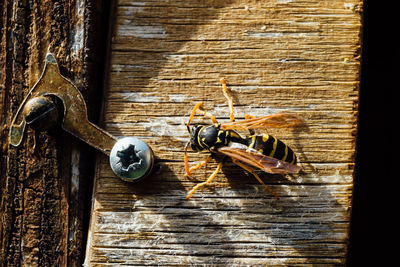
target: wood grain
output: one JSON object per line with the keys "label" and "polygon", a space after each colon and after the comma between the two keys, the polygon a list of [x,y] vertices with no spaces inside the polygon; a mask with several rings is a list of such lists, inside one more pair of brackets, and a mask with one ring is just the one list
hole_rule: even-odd
{"label": "wood grain", "polygon": [[[85,208],[89,209],[90,195],[92,185],[91,180],[93,176],[93,151],[75,138],[60,131],[55,130],[48,132],[36,133],[28,128],[20,148],[9,146],[8,137],[9,128],[14,115],[25,96],[39,78],[42,72],[46,53],[51,52],[56,55],[62,74],[72,80],[86,98],[89,108],[95,103],[96,90],[101,89],[98,82],[102,65],[98,64],[100,57],[98,51],[102,46],[97,42],[98,30],[97,25],[101,26],[99,16],[101,8],[100,1],[60,1],[56,0],[38,1],[14,0],[16,1],[0,1],[0,183],[1,188],[0,219],[0,266],[80,266],[84,258],[85,240],[88,221]],[[92,107],[88,115],[93,119],[93,112],[97,109]]]}
{"label": "wood grain", "polygon": [[[115,11],[115,23],[112,37],[108,89],[104,103],[104,127],[116,136],[134,135],[148,142],[157,156],[155,171],[147,180],[139,184],[130,184],[121,181],[112,174],[105,156],[98,156],[86,259],[86,266],[121,265],[169,265],[210,264],[233,265],[284,265],[345,264],[352,196],[355,141],[357,119],[360,61],[360,37],[362,0],[340,1],[140,1],[120,0]],[[298,155],[302,169],[300,174],[289,177],[260,173],[261,177],[281,198],[278,202],[252,177],[239,168],[228,162],[212,184],[197,192],[187,201],[184,197],[192,187],[212,173],[217,164],[215,160],[188,178],[184,176],[183,148],[189,137],[185,125],[189,114],[195,103],[203,100],[205,109],[213,113],[220,122],[229,120],[227,105],[218,79],[225,78],[234,95],[235,115],[238,120],[246,113],[259,116],[282,112],[289,112],[303,117],[307,123],[306,128],[267,130],[290,145]],[[208,153],[189,152],[191,163],[204,159]],[[201,118],[195,118],[199,122],[210,122]]]}

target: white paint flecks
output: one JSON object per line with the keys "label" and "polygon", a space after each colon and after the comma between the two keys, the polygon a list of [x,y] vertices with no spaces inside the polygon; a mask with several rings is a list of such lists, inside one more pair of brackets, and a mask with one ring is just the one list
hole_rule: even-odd
{"label": "white paint flecks", "polygon": [[125,100],[129,100],[131,102],[150,103],[151,102],[160,102],[161,98],[158,96],[147,93],[139,92],[124,92],[120,93],[115,93],[116,96],[120,98]]}
{"label": "white paint flecks", "polygon": [[158,136],[166,136],[173,137],[177,140],[183,143],[187,143],[188,133],[185,124],[187,118],[183,117],[165,117],[161,118],[149,118],[147,122],[143,122],[137,123],[138,126],[143,127],[148,131]]}
{"label": "white paint flecks", "polygon": [[251,31],[247,31],[246,34],[251,37],[262,38],[270,38],[289,37],[305,37],[318,36],[319,33],[317,32],[263,32]]}
{"label": "white paint flecks", "polygon": [[184,94],[169,94],[168,97],[169,97],[169,101],[179,103],[185,102],[189,100],[190,99],[191,99],[193,98],[189,96]]}
{"label": "white paint flecks", "polygon": [[174,60],[175,62],[179,63],[183,60],[182,59],[186,57],[186,55],[174,54],[171,54],[164,56],[168,59]]}
{"label": "white paint flecks", "polygon": [[162,26],[152,25],[120,25],[117,30],[117,35],[119,36],[123,36],[148,39],[154,38],[157,39],[162,39],[167,37],[167,35],[166,31]]}
{"label": "white paint flecks", "polygon": [[276,0],[277,2],[278,3],[285,4],[293,2],[293,0]]}
{"label": "white paint flecks", "polygon": [[78,192],[79,188],[79,183],[80,173],[79,169],[80,157],[80,153],[77,149],[76,147],[72,147],[71,154],[71,194],[75,194]]}
{"label": "white paint flecks", "polygon": [[72,56],[74,56],[79,57],[82,52],[82,49],[84,45],[84,33],[85,35],[84,28],[84,19],[85,1],[81,0],[76,1],[76,11],[78,20],[77,21],[76,26],[73,30],[72,43],[71,48]]}

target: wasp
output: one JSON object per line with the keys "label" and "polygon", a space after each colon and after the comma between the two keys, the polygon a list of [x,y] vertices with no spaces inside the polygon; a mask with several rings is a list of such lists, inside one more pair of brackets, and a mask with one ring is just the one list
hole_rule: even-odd
{"label": "wasp", "polygon": [[[226,83],[225,79],[221,78],[223,93],[228,102],[230,122],[224,123],[219,123],[213,115],[207,112],[202,109],[202,102],[196,104],[192,110],[187,124],[186,125],[190,136],[190,140],[185,147],[184,159],[186,176],[189,176],[193,171],[206,165],[212,158],[214,154],[221,154],[225,157],[218,165],[215,171],[210,175],[206,181],[198,184],[189,192],[186,198],[189,199],[197,189],[210,183],[222,168],[226,157],[232,158],[232,162],[250,173],[278,200],[280,196],[263,182],[255,170],[259,169],[265,172],[275,174],[292,174],[300,172],[300,168],[297,164],[297,157],[293,150],[287,145],[272,135],[264,134],[257,135],[254,131],[258,129],[293,127],[304,125],[304,120],[298,116],[291,114],[280,113],[261,117],[256,117],[246,114],[244,120],[235,121],[233,109],[233,99]],[[190,168],[189,167],[187,152],[189,144],[193,151],[197,151],[208,150],[212,154],[202,162]],[[198,125],[191,128],[190,124],[195,114],[202,115],[209,118],[214,123],[211,125]],[[245,136],[238,133],[239,130],[248,130],[251,135]]]}

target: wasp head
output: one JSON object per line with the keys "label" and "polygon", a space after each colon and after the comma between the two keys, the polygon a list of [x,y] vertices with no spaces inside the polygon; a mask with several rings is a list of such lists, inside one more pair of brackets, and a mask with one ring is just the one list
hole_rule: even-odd
{"label": "wasp head", "polygon": [[201,126],[193,126],[190,132],[191,133],[190,142],[190,143],[192,150],[197,151],[199,151],[203,149],[203,147],[199,142],[199,138],[198,138],[200,130],[205,126],[199,125]]}
{"label": "wasp head", "polygon": [[192,127],[191,134],[190,142],[191,144],[191,148],[195,151],[200,151],[204,149],[210,149],[216,145],[218,136],[219,128],[213,125],[209,126],[199,125],[200,126],[196,126]]}

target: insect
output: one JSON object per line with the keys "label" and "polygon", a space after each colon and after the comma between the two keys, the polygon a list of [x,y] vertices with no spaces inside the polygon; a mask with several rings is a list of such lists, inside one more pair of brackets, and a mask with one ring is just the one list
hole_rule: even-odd
{"label": "insect", "polygon": [[[235,164],[252,174],[277,200],[279,196],[263,182],[255,170],[259,169],[265,172],[275,174],[290,174],[299,172],[300,168],[297,164],[297,157],[291,148],[275,137],[267,134],[257,135],[254,132],[255,129],[266,129],[272,127],[276,128],[287,127],[292,127],[304,125],[304,120],[296,115],[283,113],[260,117],[257,118],[246,114],[244,120],[236,121],[233,112],[233,101],[224,78],[221,79],[223,93],[228,102],[230,122],[224,123],[219,123],[213,115],[205,111],[201,108],[202,102],[196,104],[191,113],[187,124],[187,128],[190,134],[190,141],[186,143],[184,158],[186,176],[189,176],[193,171],[206,165],[212,158],[213,153],[224,155],[224,159],[218,165],[215,171],[210,175],[206,181],[198,184],[189,192],[186,198],[189,199],[197,189],[212,182],[212,181],[221,169],[224,163],[226,157],[230,157]],[[212,154],[208,157],[202,162],[190,168],[189,167],[187,152],[189,144],[194,151],[208,150]],[[211,119],[213,125],[198,125],[190,128],[190,124],[195,114],[202,115]],[[238,133],[237,130],[249,130],[251,135],[245,136]]]}

